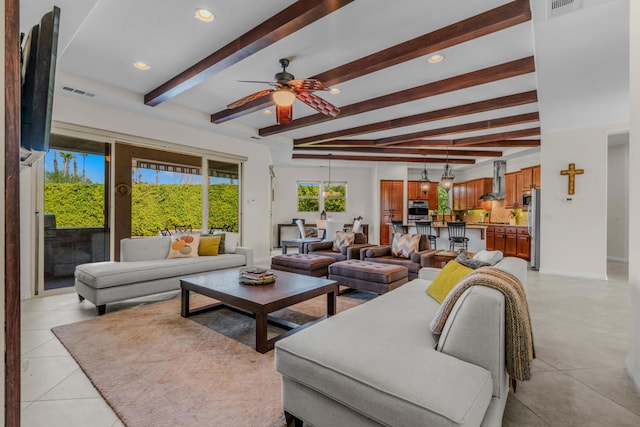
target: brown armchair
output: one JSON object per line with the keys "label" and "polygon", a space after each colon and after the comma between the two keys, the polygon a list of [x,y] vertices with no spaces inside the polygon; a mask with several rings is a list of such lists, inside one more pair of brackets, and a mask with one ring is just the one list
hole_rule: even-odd
{"label": "brown armchair", "polygon": [[439,250],[434,249],[430,249],[428,236],[421,234],[418,247],[418,251],[411,253],[409,258],[397,257],[392,254],[392,245],[383,245],[360,249],[360,259],[364,261],[400,265],[407,267],[408,271],[408,279],[412,280],[418,277],[418,271],[423,267],[427,266],[427,259]]}
{"label": "brown armchair", "polygon": [[340,261],[352,259],[359,259],[361,249],[373,246],[373,245],[366,243],[366,238],[363,233],[357,232],[354,237],[354,244],[347,246],[341,248],[340,252],[333,251],[333,240],[327,240],[319,242],[309,243],[306,246],[307,254],[331,256],[337,261]]}

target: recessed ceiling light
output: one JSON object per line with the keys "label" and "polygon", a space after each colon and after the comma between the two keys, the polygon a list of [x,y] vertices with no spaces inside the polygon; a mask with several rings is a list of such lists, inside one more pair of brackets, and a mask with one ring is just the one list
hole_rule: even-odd
{"label": "recessed ceiling light", "polygon": [[437,63],[441,62],[444,58],[445,57],[441,54],[435,54],[431,56],[430,56],[428,60],[428,62],[433,63]]}
{"label": "recessed ceiling light", "polygon": [[263,114],[268,115],[272,114],[273,113],[272,110],[268,109],[264,109],[266,110],[263,110]]}
{"label": "recessed ceiling light", "polygon": [[334,94],[338,94],[342,92],[341,91],[339,88],[335,87],[330,89],[330,93],[336,95]]}
{"label": "recessed ceiling light", "polygon": [[215,16],[212,12],[206,9],[197,9],[194,14],[195,18],[204,22],[211,22],[214,20]]}
{"label": "recessed ceiling light", "polygon": [[133,66],[138,69],[141,70],[145,71],[150,69],[150,66],[147,64],[143,62],[138,61],[133,63]]}

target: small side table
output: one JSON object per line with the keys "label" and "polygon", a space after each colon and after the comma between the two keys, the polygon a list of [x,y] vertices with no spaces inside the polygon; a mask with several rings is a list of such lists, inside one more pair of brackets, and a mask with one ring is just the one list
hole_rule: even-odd
{"label": "small side table", "polygon": [[287,254],[287,246],[294,246],[298,248],[298,253],[302,254],[306,252],[305,249],[305,245],[308,243],[319,242],[323,240],[319,238],[306,238],[304,239],[298,239],[282,240],[282,254]]}

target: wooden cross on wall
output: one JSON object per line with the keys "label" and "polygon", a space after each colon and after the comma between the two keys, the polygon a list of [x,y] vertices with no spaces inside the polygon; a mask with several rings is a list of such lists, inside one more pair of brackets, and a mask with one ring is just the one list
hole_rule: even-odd
{"label": "wooden cross on wall", "polygon": [[575,175],[579,175],[584,174],[584,169],[575,169],[575,163],[569,163],[568,170],[560,170],[560,174],[564,176],[568,176],[568,195],[575,195]]}

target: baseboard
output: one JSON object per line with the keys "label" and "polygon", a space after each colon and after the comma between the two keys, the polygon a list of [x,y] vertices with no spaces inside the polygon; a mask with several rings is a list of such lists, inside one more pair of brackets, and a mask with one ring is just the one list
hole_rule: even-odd
{"label": "baseboard", "polygon": [[636,391],[640,393],[640,372],[637,371],[633,368],[632,363],[629,356],[628,355],[625,361],[625,370],[629,376],[636,390]]}
{"label": "baseboard", "polygon": [[628,262],[628,258],[618,257],[609,256],[608,255],[607,260],[612,261],[624,262]]}
{"label": "baseboard", "polygon": [[594,274],[577,273],[562,271],[556,271],[544,269],[541,268],[539,271],[540,274],[563,276],[576,278],[580,278],[596,280],[607,280],[607,276],[605,272],[605,274],[598,274],[592,273]]}

